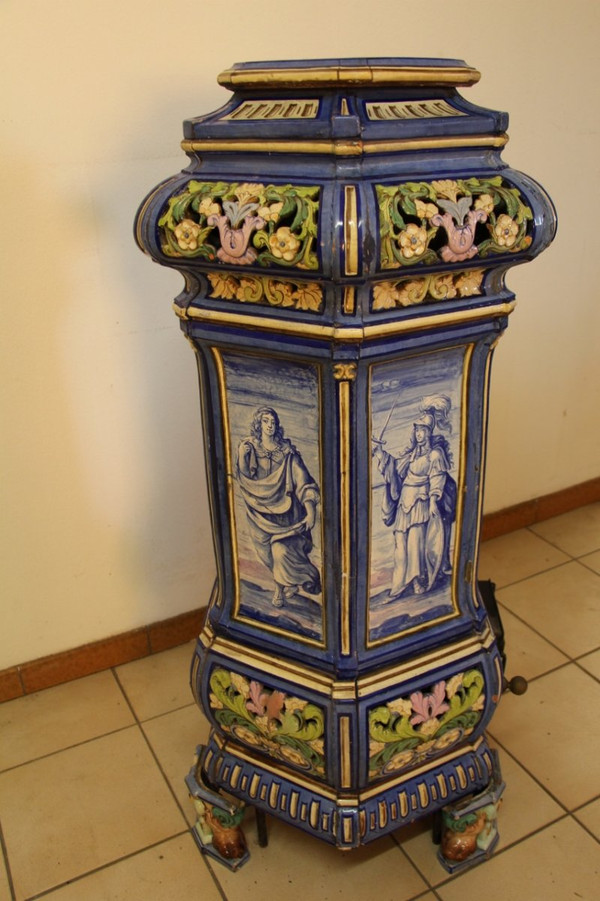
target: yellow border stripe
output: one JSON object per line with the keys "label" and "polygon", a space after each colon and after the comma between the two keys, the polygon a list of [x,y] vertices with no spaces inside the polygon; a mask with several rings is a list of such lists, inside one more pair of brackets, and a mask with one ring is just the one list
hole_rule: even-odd
{"label": "yellow border stripe", "polygon": [[442,85],[469,86],[477,83],[481,76],[478,70],[469,66],[383,65],[358,65],[354,66],[334,65],[321,65],[312,67],[296,67],[230,68],[219,74],[217,80],[220,85],[234,90],[241,87],[277,86],[282,87],[314,86],[335,87],[366,85]]}
{"label": "yellow border stripe", "polygon": [[339,723],[340,756],[341,788],[350,788],[352,778],[351,757],[350,716],[340,716]]}
{"label": "yellow border stripe", "polygon": [[184,152],[249,152],[272,153],[323,154],[337,156],[361,156],[365,154],[374,154],[439,149],[481,147],[502,148],[508,141],[508,135],[504,133],[497,135],[459,135],[440,138],[410,138],[387,141],[337,140],[309,141],[257,139],[203,140],[185,140],[180,143]]}
{"label": "yellow border stripe", "polygon": [[348,381],[340,381],[339,386],[340,457],[340,501],[341,509],[340,513],[342,570],[341,575],[341,624],[341,653],[349,656],[351,647],[350,638],[350,591],[351,535],[350,486],[349,482],[350,468],[350,386]]}
{"label": "yellow border stripe", "polygon": [[174,312],[181,318],[209,322],[218,325],[240,327],[310,337],[327,341],[332,340],[351,343],[359,343],[367,340],[424,330],[433,327],[456,324],[507,315],[512,312],[516,304],[512,301],[443,314],[434,314],[372,324],[363,326],[328,325],[256,316],[250,313],[244,314],[218,310],[208,310],[190,306],[185,311],[173,304]]}
{"label": "yellow border stripe", "polygon": [[357,200],[356,187],[353,185],[345,185],[344,221],[345,266],[345,275],[354,275],[358,274],[358,229]]}

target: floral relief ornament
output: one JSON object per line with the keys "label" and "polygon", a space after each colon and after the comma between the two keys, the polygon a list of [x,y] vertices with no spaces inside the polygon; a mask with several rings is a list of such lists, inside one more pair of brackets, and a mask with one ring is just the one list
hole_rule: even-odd
{"label": "floral relief ornament", "polygon": [[454,745],[474,731],[485,705],[484,684],[483,676],[479,670],[471,670],[453,675],[449,680],[437,682],[427,693],[416,691],[407,698],[394,699],[385,705],[372,709],[369,714],[370,759],[369,766],[371,779],[397,772],[426,758],[437,754]]}
{"label": "floral relief ornament", "polygon": [[228,273],[216,272],[208,272],[207,277],[211,287],[210,297],[228,300],[234,300],[244,303],[252,303],[289,308],[309,312],[318,312],[322,309],[323,295],[321,286],[316,282],[299,283],[282,281],[262,276],[239,276]]}
{"label": "floral relief ornament", "polygon": [[201,182],[191,179],[182,192],[171,198],[158,222],[162,249],[168,257],[186,257],[204,262],[218,262],[239,266],[253,265],[293,267],[310,270],[319,269],[316,248],[319,187],[251,183]]}
{"label": "floral relief ornament", "polygon": [[278,690],[269,689],[255,680],[249,680],[239,674],[216,667],[210,676],[210,709],[220,729],[246,745],[250,745],[281,761],[321,777],[325,776],[324,743],[325,725],[323,711],[306,700],[290,696]]}
{"label": "floral relief ornament", "polygon": [[515,253],[524,250],[531,245],[530,225],[533,220],[532,211],[523,201],[519,190],[510,186],[499,176],[486,179],[475,178],[426,182],[412,182],[392,186],[376,185],[380,214],[381,268],[397,268],[421,263],[429,265],[441,262],[451,263],[461,262],[493,253]]}
{"label": "floral relief ornament", "polygon": [[472,270],[429,275],[418,278],[379,282],[374,285],[373,290],[372,310],[377,311],[412,306],[427,302],[441,301],[480,295],[485,272],[482,268]]}

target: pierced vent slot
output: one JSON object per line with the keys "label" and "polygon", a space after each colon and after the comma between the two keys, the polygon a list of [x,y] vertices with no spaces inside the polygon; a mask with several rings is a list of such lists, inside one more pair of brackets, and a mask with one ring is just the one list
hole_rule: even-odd
{"label": "pierced vent slot", "polygon": [[245,101],[223,119],[228,120],[252,120],[275,119],[313,119],[317,117],[319,108],[319,100],[302,99],[285,101],[278,100],[268,101]]}
{"label": "pierced vent slot", "polygon": [[386,121],[400,119],[436,118],[443,117],[463,116],[467,114],[456,109],[444,100],[437,100],[410,102],[367,102],[365,106],[367,117],[373,121]]}

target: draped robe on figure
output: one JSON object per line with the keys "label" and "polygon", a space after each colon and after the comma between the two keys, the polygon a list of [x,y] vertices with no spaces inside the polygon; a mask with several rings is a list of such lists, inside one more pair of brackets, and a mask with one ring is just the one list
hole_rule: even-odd
{"label": "draped robe on figure", "polygon": [[303,521],[307,513],[305,502],[318,503],[319,490],[295,447],[286,438],[272,451],[267,451],[257,439],[247,438],[241,442],[238,454],[238,477],[241,493],[246,505],[249,531],[259,559],[272,572],[275,582],[284,587],[300,586],[310,594],[318,594],[321,589],[320,573],[308,557],[313,547],[311,532]]}

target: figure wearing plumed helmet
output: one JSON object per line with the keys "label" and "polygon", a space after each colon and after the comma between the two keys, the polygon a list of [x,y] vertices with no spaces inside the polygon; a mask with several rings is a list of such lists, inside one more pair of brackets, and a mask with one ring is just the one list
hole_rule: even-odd
{"label": "figure wearing plumed helmet", "polygon": [[452,401],[445,395],[435,395],[423,398],[420,407],[420,414],[413,424],[411,440],[406,449],[397,457],[384,450],[382,440],[374,440],[373,453],[386,484],[382,505],[383,522],[394,530],[394,567],[389,602],[409,593],[421,596],[446,580],[451,570],[449,553],[451,528],[456,514],[456,484],[450,473],[452,465],[452,456],[447,438],[435,430],[451,432],[449,417]]}

